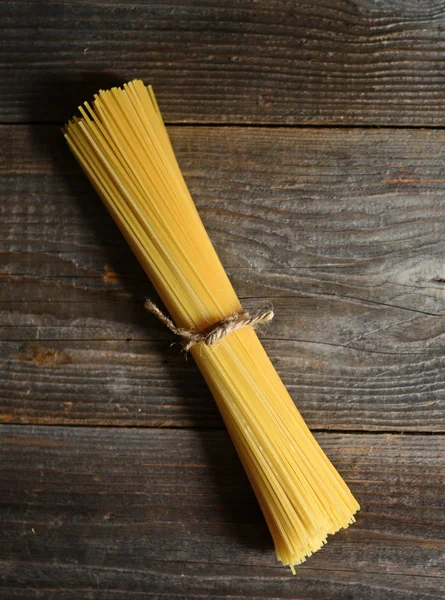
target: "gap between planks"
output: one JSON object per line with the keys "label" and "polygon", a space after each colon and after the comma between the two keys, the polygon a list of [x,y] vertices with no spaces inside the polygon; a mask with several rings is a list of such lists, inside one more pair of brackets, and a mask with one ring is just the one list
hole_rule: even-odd
{"label": "gap between planks", "polygon": [[[395,124],[389,125],[367,124],[346,124],[302,123],[293,124],[285,123],[258,123],[222,122],[186,122],[170,120],[163,121],[166,127],[197,128],[233,128],[256,129],[329,129],[348,130],[352,129],[356,130],[394,130],[398,131],[403,130],[417,130],[440,131],[445,130],[445,125],[421,124]],[[9,122],[0,120],[0,126],[6,126],[10,127],[23,126],[63,127],[64,122],[58,121],[25,121]],[[73,109],[73,114],[77,113],[77,109]]]}

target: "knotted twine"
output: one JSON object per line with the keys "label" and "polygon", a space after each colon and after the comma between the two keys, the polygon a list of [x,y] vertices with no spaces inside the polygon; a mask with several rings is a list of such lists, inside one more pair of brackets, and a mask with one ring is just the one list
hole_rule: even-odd
{"label": "knotted twine", "polygon": [[151,301],[147,299],[143,307],[157,317],[168,329],[181,338],[185,351],[189,351],[195,344],[204,343],[209,346],[217,341],[222,339],[230,333],[248,326],[256,327],[260,324],[268,322],[272,320],[274,316],[274,312],[272,308],[266,307],[258,311],[255,315],[251,315],[246,311],[235,313],[204,329],[199,332],[189,329],[176,327],[173,321],[166,315]]}

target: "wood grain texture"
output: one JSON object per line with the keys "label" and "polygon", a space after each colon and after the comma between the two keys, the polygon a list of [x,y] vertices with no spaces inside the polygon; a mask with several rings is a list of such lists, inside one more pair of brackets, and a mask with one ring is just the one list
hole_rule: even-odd
{"label": "wood grain texture", "polygon": [[50,2],[17,0],[0,4],[3,28],[0,52],[3,77],[0,86],[0,118],[1,122],[60,121],[68,119],[76,105],[102,88],[139,76],[155,85],[165,117],[170,122],[219,123],[443,125],[445,104],[444,56],[445,5],[444,1],[388,0],[382,3],[371,0],[328,0],[297,2],[281,0],[251,2],[245,0],[216,3],[209,0],[177,0],[167,3],[144,1],[54,0]]}
{"label": "wood grain texture", "polygon": [[[445,435],[425,435],[445,432],[445,265],[445,131],[441,130],[445,106],[445,2],[408,0],[230,1],[172,1],[17,0],[0,3],[0,124],[0,159],[0,600],[244,599],[341,600],[438,600],[445,597]],[[154,84],[180,163],[205,224],[244,305],[249,309],[272,301],[277,312],[274,322],[260,332],[264,345],[308,424],[362,505],[356,525],[334,537],[293,576],[275,561],[271,539],[253,494],[212,399],[194,363],[183,356],[172,335],[141,308],[145,297],[157,298],[133,256],[66,149],[57,126],[99,88],[119,85],[135,76]],[[337,128],[289,128],[285,125],[333,125]],[[363,125],[394,126],[392,130],[356,128]]]}
{"label": "wood grain texture", "polygon": [[[184,173],[211,236],[245,306],[250,309],[272,300],[277,316],[260,336],[302,413],[312,428],[444,431],[444,320],[445,184],[445,131],[426,131],[316,130],[179,127],[169,129]],[[221,426],[217,411],[192,361],[185,361],[178,346],[169,348],[174,338],[141,307],[145,296],[153,296],[153,291],[108,215],[65,148],[57,127],[4,126],[0,128],[1,268],[0,339],[0,418],[3,422],[175,426]]]}
{"label": "wood grain texture", "polygon": [[123,597],[194,598],[276,598],[340,600],[438,600],[445,592],[443,562],[445,555],[445,438],[441,436],[390,436],[386,435],[320,434],[317,439],[344,476],[363,507],[354,526],[332,537],[325,548],[298,569],[295,578],[276,562],[269,534],[241,466],[225,432],[11,426],[4,425],[0,439],[0,538],[0,593],[2,598],[119,598]]}

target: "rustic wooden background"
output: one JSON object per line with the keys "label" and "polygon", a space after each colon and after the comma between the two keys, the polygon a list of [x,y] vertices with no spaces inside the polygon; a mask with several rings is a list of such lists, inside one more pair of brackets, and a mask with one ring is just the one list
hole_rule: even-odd
{"label": "rustic wooden background", "polygon": [[[0,595],[1,599],[114,600],[125,598],[290,598],[294,600],[439,600],[445,596],[445,41],[445,4],[442,0],[196,1],[0,1],[2,31],[0,93],[1,294],[0,313]],[[210,234],[246,307],[272,301],[278,316],[261,338],[306,420],[362,505],[356,526],[338,534],[292,576],[275,561],[268,531],[212,400],[195,366],[170,345],[173,338],[142,310],[143,297],[154,293],[134,258],[65,147],[58,126],[97,89],[138,76],[154,85],[183,171]]]}

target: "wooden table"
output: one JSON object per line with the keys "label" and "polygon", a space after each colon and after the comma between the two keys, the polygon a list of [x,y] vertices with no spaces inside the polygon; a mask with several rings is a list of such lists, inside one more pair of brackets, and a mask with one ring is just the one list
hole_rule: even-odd
{"label": "wooden table", "polygon": [[[174,0],[170,2],[2,1],[0,105],[1,240],[0,459],[0,595],[1,599],[113,600],[145,598],[289,598],[295,600],[438,600],[445,597],[445,261],[445,4],[441,1],[322,0],[318,2]],[[142,309],[143,298],[154,294],[136,261],[66,149],[58,126],[97,89],[137,77],[154,84],[184,174],[204,221],[242,301],[249,308],[273,301],[277,318],[262,334],[265,346],[307,422],[362,504],[356,525],[340,533],[292,575],[276,562],[269,534],[212,399],[192,360],[185,361],[171,335]]]}

